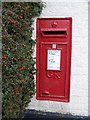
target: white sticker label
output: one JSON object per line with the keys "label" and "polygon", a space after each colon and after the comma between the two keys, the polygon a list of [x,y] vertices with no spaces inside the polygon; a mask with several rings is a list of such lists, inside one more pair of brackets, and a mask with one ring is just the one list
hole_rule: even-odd
{"label": "white sticker label", "polygon": [[61,54],[61,50],[48,50],[48,60],[47,69],[50,70],[60,70],[60,66]]}

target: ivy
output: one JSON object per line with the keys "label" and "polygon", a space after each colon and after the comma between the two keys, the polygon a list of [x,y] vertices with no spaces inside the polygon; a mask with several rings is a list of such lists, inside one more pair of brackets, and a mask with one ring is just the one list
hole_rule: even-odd
{"label": "ivy", "polygon": [[20,113],[23,111],[30,101],[35,92],[34,74],[35,74],[36,71],[34,66],[35,64],[35,62],[33,58],[33,54],[35,42],[36,41],[32,39],[32,34],[33,30],[32,23],[34,22],[33,18],[40,15],[42,10],[44,6],[44,3],[40,2],[3,2],[2,9],[2,45],[3,43],[2,52],[2,75],[3,73],[2,80],[2,93],[3,105],[2,103],[3,118],[8,118],[6,119],[15,118],[19,118]]}

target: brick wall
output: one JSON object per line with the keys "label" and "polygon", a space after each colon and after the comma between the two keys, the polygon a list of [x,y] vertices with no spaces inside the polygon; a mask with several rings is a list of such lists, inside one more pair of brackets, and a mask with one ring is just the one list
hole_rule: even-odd
{"label": "brick wall", "polygon": [[[72,17],[73,21],[72,32],[72,55],[71,74],[71,86],[70,99],[70,103],[57,102],[49,101],[42,101],[36,100],[35,95],[33,98],[31,102],[28,107],[29,109],[33,109],[45,111],[62,113],[63,114],[67,114],[69,113],[77,115],[82,115],[87,116],[88,114],[88,2],[84,0],[84,2],[46,2],[46,7],[43,11],[40,17]],[[34,30],[33,36],[34,38],[36,37],[36,33]],[[36,28],[36,17],[35,19],[34,28]],[[35,57],[35,54],[34,55]]]}

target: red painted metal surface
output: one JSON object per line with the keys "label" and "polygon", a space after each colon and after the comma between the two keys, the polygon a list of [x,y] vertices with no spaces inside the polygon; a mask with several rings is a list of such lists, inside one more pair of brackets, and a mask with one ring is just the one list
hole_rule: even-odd
{"label": "red painted metal surface", "polygon": [[[36,67],[37,71],[36,78],[36,98],[39,100],[48,100],[65,102],[69,102],[70,100],[70,78],[71,60],[71,56],[72,38],[72,18],[38,18],[37,21],[36,25],[37,29],[36,34],[36,41],[37,39],[36,46]],[[56,66],[51,62],[54,61]],[[57,59],[53,57],[55,57],[56,55]],[[54,53],[55,51],[55,55],[53,55]],[[49,60],[51,63],[50,65]],[[60,63],[57,62],[60,61]],[[57,67],[57,68],[54,67],[58,66]],[[51,59],[52,61],[50,61]]]}

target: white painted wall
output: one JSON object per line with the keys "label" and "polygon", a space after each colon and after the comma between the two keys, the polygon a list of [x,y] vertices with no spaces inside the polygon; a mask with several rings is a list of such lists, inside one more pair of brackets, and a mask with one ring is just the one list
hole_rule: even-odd
{"label": "white painted wall", "polygon": [[[53,101],[42,101],[36,100],[35,95],[33,98],[27,109],[34,109],[43,111],[56,112],[64,114],[66,114],[70,113],[76,115],[87,116],[88,114],[88,4],[87,0],[82,0],[85,2],[46,2],[46,7],[43,11],[40,17],[72,17],[73,21],[72,32],[72,55],[71,74],[71,88],[70,99],[70,103],[57,102]],[[34,30],[33,36],[34,38],[36,37],[36,33]],[[34,27],[35,29],[36,27],[36,18],[35,20]]]}

